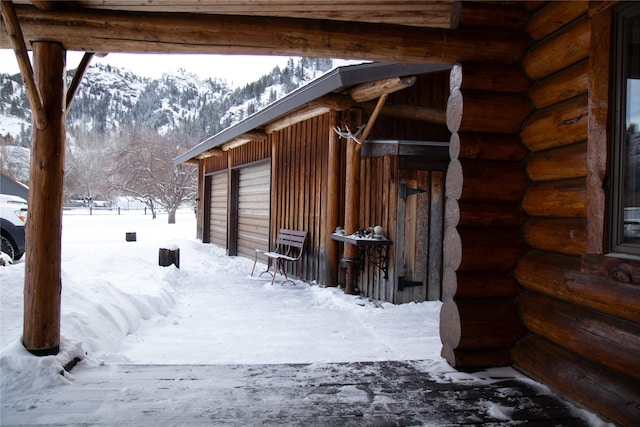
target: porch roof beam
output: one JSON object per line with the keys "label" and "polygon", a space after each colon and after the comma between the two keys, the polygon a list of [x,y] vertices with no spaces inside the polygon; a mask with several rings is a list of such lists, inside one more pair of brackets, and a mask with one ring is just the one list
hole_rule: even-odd
{"label": "porch roof beam", "polygon": [[[206,15],[191,13],[160,13],[113,11],[86,9],[60,9],[44,11],[31,6],[15,6],[26,41],[43,40],[55,40],[63,44],[67,50],[98,52],[144,53],[183,53],[284,55],[344,58],[415,63],[447,64],[462,62],[516,63],[531,43],[525,34],[513,33],[425,28],[396,25],[277,17]],[[10,38],[2,32],[0,48],[11,47]]]}

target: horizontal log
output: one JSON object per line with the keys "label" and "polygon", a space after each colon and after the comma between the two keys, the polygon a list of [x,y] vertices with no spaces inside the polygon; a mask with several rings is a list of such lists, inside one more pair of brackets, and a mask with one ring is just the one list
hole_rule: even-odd
{"label": "horizontal log", "polygon": [[401,90],[405,89],[414,85],[416,80],[416,76],[412,76],[408,77],[397,77],[360,84],[350,89],[349,94],[352,99],[357,103],[367,102],[376,99],[385,94],[389,94]]}
{"label": "horizontal log", "polygon": [[[521,163],[485,160],[473,160],[461,159],[463,179],[460,200],[475,201],[515,202],[520,201],[527,187],[527,179]],[[447,175],[447,184],[454,179],[460,179],[460,176],[454,176],[450,181]]]}
{"label": "horizontal log", "polygon": [[625,283],[632,283],[640,286],[640,260],[628,258],[620,258],[610,255],[585,254],[582,258],[581,269],[583,273],[602,277]]}
{"label": "horizontal log", "polygon": [[587,16],[585,16],[567,26],[562,28],[558,33],[544,39],[531,48],[522,60],[522,64],[527,75],[533,80],[539,80],[574,64],[579,61],[588,57],[591,39],[590,22]]}
{"label": "horizontal log", "polygon": [[529,177],[532,181],[546,181],[567,179],[585,177],[587,176],[587,142],[582,142],[565,147],[545,151],[537,153],[529,157],[527,163],[527,170]]}
{"label": "horizontal log", "polygon": [[586,178],[584,178],[530,184],[522,202],[523,208],[528,215],[534,217],[586,217],[586,202],[587,198],[586,189]]}
{"label": "horizontal log", "polygon": [[537,294],[528,292],[519,298],[520,310],[523,322],[530,331],[536,334],[548,339],[558,345],[606,367],[640,381],[640,370],[638,370],[638,361],[640,345],[640,325],[635,323],[620,319],[576,306],[572,304]]}
{"label": "horizontal log", "polygon": [[640,323],[640,296],[637,285],[619,282],[611,279],[587,274],[581,272],[581,262],[579,257],[538,251],[527,253],[520,261],[514,272],[516,278],[523,287],[543,294],[634,322]]}
{"label": "horizontal log", "polygon": [[[457,87],[453,87],[447,100],[446,113],[446,126],[453,135],[459,131],[462,121],[463,115],[464,101],[461,90]],[[453,73],[451,77],[454,77]]]}
{"label": "horizontal log", "polygon": [[506,65],[486,64],[464,64],[463,77],[461,84],[462,90],[480,90],[494,92],[524,93],[528,91],[531,83],[527,77],[519,67]]}
{"label": "horizontal log", "polygon": [[443,345],[441,355],[452,367],[459,369],[479,369],[488,367],[509,366],[512,364],[510,349],[507,348],[499,349],[466,350],[454,349],[447,345]]}
{"label": "horizontal log", "polygon": [[[42,11],[30,6],[16,6],[17,14],[26,40],[57,40],[69,50],[100,52],[143,53],[189,53],[279,55],[334,57],[388,61],[450,64],[460,61],[506,63],[516,63],[529,46],[528,36],[517,33],[467,31],[378,24],[256,16],[197,15],[193,13],[174,13],[168,14],[78,9]],[[0,31],[0,48],[11,47],[3,25]]]}
{"label": "horizontal log", "polygon": [[445,275],[449,272],[458,270],[462,259],[462,246],[460,234],[455,226],[449,226],[445,225],[443,244],[443,270]]}
{"label": "horizontal log", "polygon": [[286,128],[310,119],[320,116],[329,112],[331,108],[313,103],[311,103],[299,109],[276,121],[269,123],[265,128],[265,132],[268,134],[282,130]]}
{"label": "horizontal log", "polygon": [[499,160],[512,161],[520,161],[529,153],[521,143],[519,137],[514,134],[484,133],[460,132],[455,140],[452,136],[450,143],[450,151],[457,150],[457,157],[471,159]]}
{"label": "horizontal log", "polygon": [[514,228],[522,226],[526,221],[527,217],[521,208],[519,203],[472,202],[466,201],[459,201],[458,206],[459,212],[457,225],[468,227],[499,227]]}
{"label": "horizontal log", "polygon": [[630,426],[640,424],[640,381],[622,375],[604,368],[554,344],[547,340],[536,336],[531,336],[522,340],[517,344],[512,353],[516,367],[584,406],[621,425]]}
{"label": "horizontal log", "polygon": [[441,308],[440,317],[440,336],[443,344],[453,349],[469,350],[478,349],[497,349],[510,347],[525,334],[526,330],[520,320],[516,304],[513,299],[508,298],[502,299],[495,299],[445,300]]}
{"label": "horizontal log", "polygon": [[449,163],[445,180],[445,195],[448,200],[459,200],[462,194],[464,179],[462,164],[459,159],[452,159]]}
{"label": "horizontal log", "polygon": [[534,113],[527,121],[521,133],[522,142],[529,150],[536,152],[556,147],[565,146],[587,139],[588,131],[588,97],[584,95],[565,102]]}
{"label": "horizontal log", "polygon": [[517,4],[474,2],[462,2],[462,6],[460,18],[459,28],[490,29],[498,29],[512,31],[519,31],[524,27],[529,17],[528,12]]}
{"label": "horizontal log", "polygon": [[[412,105],[398,104],[394,104],[386,102],[381,112],[380,111],[381,116],[386,116],[403,118],[445,125],[446,121],[446,113],[444,109],[432,108]],[[376,103],[366,103],[361,105],[364,111],[370,114],[376,108]]]}
{"label": "horizontal log", "polygon": [[445,300],[454,298],[498,298],[513,297],[519,294],[523,289],[517,282],[509,270],[505,271],[463,271],[453,272],[443,275],[443,284],[442,299]]}
{"label": "horizontal log", "polygon": [[483,132],[506,133],[516,133],[520,130],[525,119],[532,111],[532,106],[527,97],[521,94],[498,92],[463,90],[462,94],[464,101],[464,109],[460,131],[465,132]]}
{"label": "horizontal log", "polygon": [[460,18],[460,1],[448,0],[408,2],[391,2],[387,0],[351,0],[347,2],[340,2],[320,0],[305,1],[293,0],[253,0],[249,2],[245,0],[190,0],[154,2],[150,1],[141,2],[125,1],[83,0],[82,7],[149,12],[178,12],[239,15],[280,16],[305,18],[373,22],[443,28],[456,28]]}
{"label": "horizontal log", "polygon": [[459,271],[507,270],[514,268],[517,261],[528,249],[520,229],[498,228],[486,228],[482,227],[466,228],[458,227],[461,248],[450,248],[452,254],[457,250],[461,252]]}
{"label": "horizontal log", "polygon": [[532,14],[525,29],[534,40],[539,40],[568,24],[582,15],[587,14],[589,5],[587,1],[562,1],[558,2],[547,2],[543,7]]}
{"label": "horizontal log", "polygon": [[586,219],[582,218],[554,218],[552,219],[533,219],[527,222],[524,228],[525,239],[533,248],[570,255],[580,255],[585,252],[587,243],[586,224]]}
{"label": "horizontal log", "polygon": [[[589,76],[589,71],[588,60],[585,59],[572,66],[539,81],[529,90],[529,95],[535,107],[539,109],[547,107],[551,105],[565,101],[580,95],[586,94],[588,90]],[[561,2],[565,4],[570,2]]]}

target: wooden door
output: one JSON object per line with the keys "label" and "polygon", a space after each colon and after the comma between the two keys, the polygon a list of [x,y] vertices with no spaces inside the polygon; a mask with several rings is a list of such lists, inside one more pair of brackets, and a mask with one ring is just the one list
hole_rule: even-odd
{"label": "wooden door", "polygon": [[255,253],[255,249],[269,250],[270,201],[271,175],[271,162],[262,162],[256,165],[249,166],[238,170],[237,189],[237,241],[237,255],[253,258]]}
{"label": "wooden door", "polygon": [[441,299],[442,273],[442,253],[444,218],[444,171],[401,171],[400,187],[398,203],[396,255],[395,262],[396,268],[395,303],[402,303],[414,301],[437,300]]}
{"label": "wooden door", "polygon": [[211,176],[210,208],[209,215],[209,242],[210,242],[227,249],[228,201],[228,172],[225,170]]}

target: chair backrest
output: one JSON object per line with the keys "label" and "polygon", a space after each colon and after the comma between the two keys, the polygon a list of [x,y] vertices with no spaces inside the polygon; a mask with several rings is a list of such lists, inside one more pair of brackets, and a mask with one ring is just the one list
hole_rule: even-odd
{"label": "chair backrest", "polygon": [[292,230],[286,229],[280,229],[277,236],[276,241],[276,246],[283,251],[282,253],[288,256],[292,256],[290,254],[293,248],[298,249],[296,259],[300,259],[302,255],[304,246],[306,241],[307,231]]}

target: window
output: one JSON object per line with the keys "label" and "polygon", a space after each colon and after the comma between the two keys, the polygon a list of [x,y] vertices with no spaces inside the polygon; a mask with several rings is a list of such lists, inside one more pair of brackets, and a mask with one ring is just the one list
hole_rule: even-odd
{"label": "window", "polygon": [[611,169],[612,173],[612,220],[611,247],[612,251],[631,253],[640,255],[640,4],[635,2],[626,5],[617,11],[615,19],[615,34],[614,38],[615,48],[613,108],[612,107],[613,118]]}

